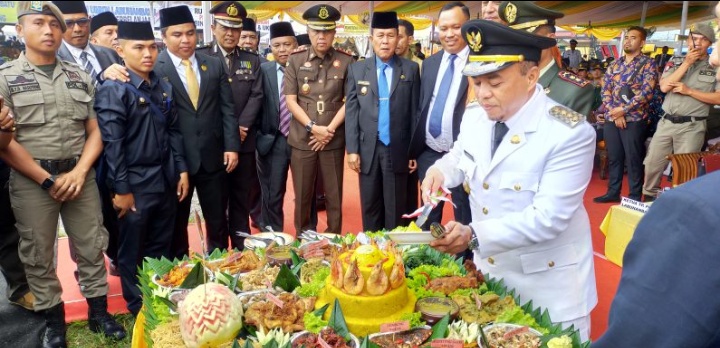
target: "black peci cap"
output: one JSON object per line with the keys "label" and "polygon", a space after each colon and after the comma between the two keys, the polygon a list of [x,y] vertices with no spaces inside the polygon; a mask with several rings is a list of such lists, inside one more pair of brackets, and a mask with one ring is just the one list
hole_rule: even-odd
{"label": "black peci cap", "polygon": [[307,45],[311,45],[311,42],[308,34],[301,34],[296,36],[297,42],[299,47],[300,46]]}
{"label": "black peci cap", "polygon": [[244,31],[248,31],[257,33],[256,24],[255,20],[251,18],[247,17],[242,19],[242,30]]}
{"label": "black peci cap", "polygon": [[555,20],[564,17],[563,13],[547,9],[540,7],[529,1],[503,1],[498,7],[499,16],[503,21],[507,22],[510,27],[514,29],[525,30],[533,33],[538,26],[545,25],[555,26]]}
{"label": "black peci cap", "polygon": [[335,8],[329,5],[321,4],[310,7],[303,14],[303,19],[307,21],[307,26],[311,29],[324,31],[325,30],[334,30],[336,27],[336,23],[341,17],[341,13]]}
{"label": "black peci cap", "polygon": [[273,39],[279,37],[296,36],[293,29],[291,23],[287,22],[277,22],[270,25],[269,29],[270,39]]}
{"label": "black peci cap", "polygon": [[103,12],[96,15],[91,18],[90,29],[91,34],[104,26],[113,25],[117,26],[118,22],[114,14],[108,11],[109,12]]}
{"label": "black peci cap", "polygon": [[529,61],[539,62],[542,49],[556,46],[555,39],[539,36],[520,30],[516,30],[509,27],[492,21],[476,19],[465,22],[461,28],[462,36],[470,48],[470,54],[468,58],[468,62],[463,70],[463,74],[467,76],[478,76],[501,70],[516,62]]}
{"label": "black peci cap", "polygon": [[150,22],[126,22],[122,21],[118,23],[118,39],[131,40],[154,40],[155,38],[153,33],[153,29]]}
{"label": "black peci cap", "polygon": [[393,11],[394,12],[374,12],[371,23],[371,28],[378,29],[387,29],[398,28],[398,22],[397,13]]}
{"label": "black peci cap", "polygon": [[181,6],[172,7],[164,8],[159,10],[160,24],[160,28],[166,28],[170,26],[188,23],[193,23],[195,22],[191,12],[188,6],[183,5]]}
{"label": "black peci cap", "polygon": [[63,14],[74,14],[81,13],[88,14],[88,12],[84,1],[53,1],[53,2]]}
{"label": "black peci cap", "polygon": [[240,2],[234,1],[223,1],[212,7],[209,12],[214,16],[215,21],[224,26],[230,28],[243,28],[243,21],[247,16],[247,12],[244,6]]}

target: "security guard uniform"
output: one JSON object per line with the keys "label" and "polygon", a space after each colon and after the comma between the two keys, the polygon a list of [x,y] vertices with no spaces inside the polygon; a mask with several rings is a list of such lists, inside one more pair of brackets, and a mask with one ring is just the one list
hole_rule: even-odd
{"label": "security guard uniform", "polygon": [[[591,115],[594,98],[594,88],[591,82],[583,79],[568,71],[561,71],[554,60],[549,65],[540,66],[541,74],[538,83],[542,85],[545,93],[552,99],[583,115]],[[542,8],[529,1],[504,1],[499,7],[499,17],[513,29],[524,30],[533,33],[539,26],[548,25],[555,26],[555,20],[564,16],[562,13]]]}
{"label": "security guard uniform", "polygon": [[[284,95],[296,95],[298,103],[310,119],[313,124],[304,125],[297,121],[291,122],[288,143],[292,147],[291,166],[296,197],[295,220],[296,232],[310,228],[310,209],[315,190],[315,181],[319,171],[324,183],[328,216],[328,232],[341,233],[342,219],[341,210],[345,139],[344,124],[335,129],[334,136],[322,151],[316,152],[309,145],[312,125],[327,126],[344,106],[345,84],[348,66],[354,62],[352,56],[344,52],[330,48],[321,59],[313,48],[310,46],[293,53],[289,58],[284,78]],[[316,5],[307,10],[302,17],[308,21],[309,28],[317,30],[330,30],[335,28],[335,21],[340,19],[340,12],[328,5]]]}
{"label": "security guard uniform", "polygon": [[[56,273],[54,248],[58,218],[61,210],[66,231],[76,247],[81,291],[86,298],[105,296],[107,292],[106,272],[103,253],[108,243],[107,232],[103,226],[99,199],[94,170],[90,169],[80,195],[76,200],[59,203],[32,180],[14,171],[10,175],[10,195],[20,237],[20,256],[25,265],[29,285],[36,297],[36,310],[48,309],[60,303],[62,290]],[[50,77],[44,70],[30,63],[23,52],[18,59],[0,66],[0,94],[15,114],[17,127],[16,139],[51,175],[59,175],[73,169],[82,153],[86,134],[85,121],[96,117],[93,107],[94,86],[91,78],[80,66],[59,60]]]}
{"label": "security guard uniform", "polygon": [[[691,153],[700,151],[705,141],[705,136],[707,120],[712,105],[701,101],[690,96],[670,91],[666,95],[662,107],[664,114],[659,122],[655,133],[649,146],[647,155],[644,161],[645,169],[645,177],[643,189],[643,194],[647,196],[656,196],[659,190],[663,172],[668,163],[666,156],[673,153]],[[688,67],[680,82],[690,89],[708,93],[720,91],[720,85],[716,79],[716,72],[707,57],[702,60],[698,60]],[[662,78],[666,78],[673,74],[683,63],[684,57],[674,57],[667,65]],[[700,34],[707,37],[711,42],[715,41],[714,33],[711,27],[700,23],[691,33]]]}

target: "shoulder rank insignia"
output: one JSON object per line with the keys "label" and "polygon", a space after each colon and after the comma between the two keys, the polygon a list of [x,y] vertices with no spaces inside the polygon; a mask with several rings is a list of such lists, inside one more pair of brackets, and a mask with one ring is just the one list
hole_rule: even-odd
{"label": "shoulder rank insignia", "polygon": [[576,75],[572,73],[566,71],[562,71],[558,73],[558,77],[563,80],[571,83],[579,87],[585,87],[590,84],[590,81],[583,79]]}
{"label": "shoulder rank insignia", "polygon": [[308,46],[301,46],[303,47],[299,47],[294,50],[291,54],[294,54],[302,52],[306,52],[308,48],[306,47]]}
{"label": "shoulder rank insignia", "polygon": [[201,44],[196,45],[196,49],[210,48],[214,43],[212,42],[209,43]]}
{"label": "shoulder rank insignia", "polygon": [[352,53],[347,50],[339,48],[334,49],[338,52],[352,57],[353,55]]}
{"label": "shoulder rank insignia", "polygon": [[238,50],[254,54],[254,55],[258,55],[260,54],[256,51],[248,48],[241,47],[238,47]]}
{"label": "shoulder rank insignia", "polygon": [[585,116],[566,107],[561,105],[556,105],[549,110],[549,114],[556,119],[564,123],[573,128],[578,124],[584,120],[585,120]]}

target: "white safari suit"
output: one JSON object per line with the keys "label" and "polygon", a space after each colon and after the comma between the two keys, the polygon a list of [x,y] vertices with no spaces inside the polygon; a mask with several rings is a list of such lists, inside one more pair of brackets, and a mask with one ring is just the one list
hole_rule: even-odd
{"label": "white safari suit", "polygon": [[491,145],[494,124],[482,108],[476,105],[465,112],[459,136],[451,151],[433,165],[444,173],[446,187],[453,187],[468,181],[472,214],[471,225],[478,235],[479,249],[474,252],[474,260],[481,270],[497,278],[504,278],[506,285],[517,290],[523,303],[533,299],[533,305],[547,308],[554,322],[566,322],[589,315],[597,300],[589,219],[583,204],[583,197],[591,176],[595,146],[595,131],[582,118],[574,128],[551,114],[550,110],[559,104],[547,97],[538,84],[534,94],[519,111],[506,122],[509,130],[491,160]]}

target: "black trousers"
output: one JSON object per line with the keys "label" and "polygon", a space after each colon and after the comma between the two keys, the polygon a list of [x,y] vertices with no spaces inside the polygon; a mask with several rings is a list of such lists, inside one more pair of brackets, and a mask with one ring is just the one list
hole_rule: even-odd
{"label": "black trousers", "polygon": [[643,162],[646,150],[645,144],[647,123],[643,120],[635,122],[627,122],[627,127],[624,129],[617,128],[613,122],[606,122],[603,130],[603,134],[608,154],[608,187],[607,194],[613,196],[619,196],[621,193],[624,169],[627,162],[629,190],[629,198],[639,200],[642,196],[642,189],[644,178]]}
{"label": "black trousers", "polygon": [[359,180],[363,227],[364,231],[392,230],[402,223],[401,215],[406,213],[408,172],[400,173],[394,172],[393,167],[392,155],[389,147],[378,141],[375,148],[375,152],[372,159],[360,159],[364,161],[371,160],[370,168],[367,174],[359,173]]}
{"label": "black trousers", "polygon": [[200,204],[205,222],[207,252],[212,252],[215,248],[228,249],[228,226],[226,212],[228,204],[227,176],[224,168],[218,171],[210,173],[206,171],[201,167],[197,173],[189,178],[190,185],[189,194],[184,201],[178,203],[171,251],[171,255],[179,259],[188,254],[189,245],[187,228],[191,205],[193,191],[197,188]]}
{"label": "black trousers", "polygon": [[162,193],[134,193],[136,212],[128,211],[126,215],[119,220],[119,243],[118,264],[120,272],[122,292],[129,311],[136,316],[142,305],[141,293],[138,287],[137,269],[142,263],[144,257],[158,258],[163,257],[171,257],[170,250],[174,227],[177,202],[176,190],[170,188]]}
{"label": "black trousers", "polygon": [[6,279],[7,285],[7,297],[11,300],[16,300],[25,295],[29,290],[23,264],[19,258],[18,251],[19,235],[15,227],[15,220],[10,201],[8,184],[10,169],[6,164],[0,164],[0,271]]}
{"label": "black trousers", "polygon": [[[449,188],[452,197],[452,201],[455,205],[454,210],[454,220],[463,224],[469,224],[472,220],[468,194],[465,191],[461,185],[453,188]],[[442,157],[445,153],[438,152],[426,147],[424,151],[417,157],[419,182],[421,184],[429,167],[433,165],[436,161]],[[430,214],[426,223],[422,226],[423,230],[429,230],[429,227],[432,222],[441,222],[444,202],[440,202],[437,206]]]}
{"label": "black trousers", "polygon": [[[239,153],[238,164],[235,170],[228,174],[229,200],[228,213],[228,220],[230,236],[232,247],[242,251],[244,238],[236,236],[234,232],[238,231],[250,233],[250,216],[251,212],[260,201],[260,184],[258,178],[256,159],[255,152],[250,153]],[[253,219],[254,221],[264,224],[264,222]]]}

